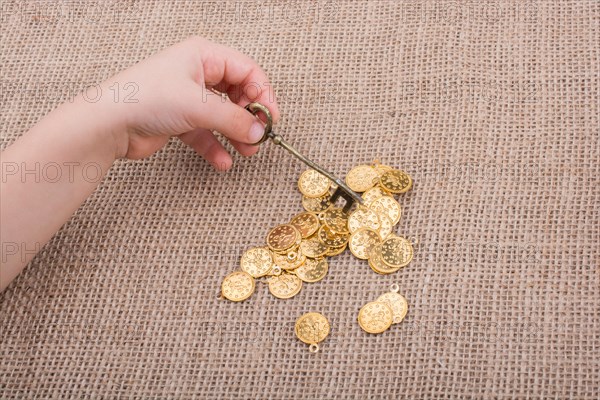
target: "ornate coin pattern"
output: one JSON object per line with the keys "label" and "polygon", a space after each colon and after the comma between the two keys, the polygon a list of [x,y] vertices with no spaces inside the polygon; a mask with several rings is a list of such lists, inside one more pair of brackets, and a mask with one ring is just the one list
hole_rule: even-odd
{"label": "ornate coin pattern", "polygon": [[314,198],[312,198],[305,196],[302,197],[302,204],[305,210],[309,212],[318,213],[322,212],[326,210],[331,207],[330,196],[331,195],[327,194],[326,195]]}
{"label": "ornate coin pattern", "polygon": [[269,249],[262,247],[256,247],[248,250],[243,254],[240,263],[240,268],[254,278],[259,278],[266,275],[272,269],[273,260]]}
{"label": "ornate coin pattern", "polygon": [[320,225],[319,219],[315,214],[308,212],[304,212],[293,217],[289,224],[293,225],[300,232],[303,239],[309,237],[315,233],[319,229]]}
{"label": "ornate coin pattern", "polygon": [[329,190],[331,185],[331,181],[326,177],[315,170],[309,169],[302,173],[298,182],[299,189],[301,193],[310,198],[316,198],[327,194]]}
{"label": "ornate coin pattern", "polygon": [[254,293],[255,287],[255,282],[251,275],[242,271],[234,271],[225,277],[222,283],[222,293],[224,297],[232,301],[237,302],[242,301],[250,297]]}
{"label": "ornate coin pattern", "polygon": [[322,314],[315,312],[309,312],[298,318],[295,325],[295,333],[299,340],[307,344],[311,345],[311,351],[315,352],[318,351],[318,343],[322,342],[329,335],[331,327],[329,321]]}
{"label": "ornate coin pattern", "polygon": [[295,270],[295,274],[304,282],[311,283],[317,282],[323,279],[326,275],[328,271],[328,262],[324,259],[307,259],[307,261],[301,266]]}
{"label": "ornate coin pattern", "polygon": [[350,215],[348,219],[348,230],[352,233],[356,231],[361,228],[368,228],[374,230],[378,230],[381,224],[377,213],[369,208],[364,207],[360,207]]}
{"label": "ornate coin pattern", "polygon": [[300,292],[302,286],[302,282],[296,275],[285,272],[277,276],[268,279],[268,284],[269,290],[272,295],[278,298],[283,299],[287,299],[293,297]]}
{"label": "ornate coin pattern", "polygon": [[353,191],[362,193],[371,188],[377,184],[379,179],[379,175],[376,170],[372,167],[368,165],[360,165],[350,170],[345,179],[346,183]]}
{"label": "ornate coin pattern", "polygon": [[369,302],[360,309],[358,317],[358,323],[362,329],[369,333],[376,334],[381,333],[388,329],[393,324],[393,313],[391,308],[386,303],[378,302]]}
{"label": "ornate coin pattern", "polygon": [[341,209],[332,207],[322,213],[321,217],[325,226],[329,227],[333,232],[340,234],[345,234],[350,233],[348,227],[348,220],[349,216]]}
{"label": "ornate coin pattern", "polygon": [[295,245],[299,244],[301,239],[301,235],[299,231],[292,225],[288,224],[284,224],[278,226],[274,228],[268,233],[267,238],[267,244],[270,249],[276,252],[280,253],[285,252],[291,248]]}
{"label": "ornate coin pattern", "polygon": [[369,265],[373,271],[379,274],[390,274],[398,271],[401,267],[391,267],[382,262],[381,255],[381,244],[378,245],[374,246],[371,250],[369,254]]}
{"label": "ornate coin pattern", "polygon": [[378,214],[380,225],[378,232],[379,233],[382,240],[387,238],[392,232],[394,224],[392,222],[390,218],[386,215],[382,214]]}
{"label": "ornate coin pattern", "polygon": [[318,240],[329,248],[338,248],[348,243],[348,238],[349,238],[347,234],[340,234],[333,232],[327,225],[322,225],[317,234]]}
{"label": "ornate coin pattern", "polygon": [[381,239],[378,232],[374,230],[367,228],[361,228],[353,233],[350,237],[349,242],[349,247],[352,254],[357,258],[365,260],[369,258],[369,254],[375,246],[381,243]]}
{"label": "ornate coin pattern", "polygon": [[382,302],[388,305],[391,309],[393,313],[393,323],[396,324],[400,323],[405,317],[408,311],[408,304],[405,297],[396,292],[391,291],[380,296],[377,300],[378,302]]}
{"label": "ornate coin pattern", "polygon": [[284,255],[276,253],[271,254],[274,264],[278,266],[284,270],[292,270],[297,268],[301,266],[306,260],[306,256],[298,251],[293,251]]}
{"label": "ornate coin pattern", "polygon": [[392,195],[380,186],[375,186],[362,194],[362,197],[367,207],[371,205],[373,201],[381,197],[387,196],[391,196]]}
{"label": "ornate coin pattern", "polygon": [[315,236],[312,237],[304,240],[303,239],[300,245],[300,252],[307,257],[312,258],[319,258],[325,256],[330,247],[323,243]]}
{"label": "ornate coin pattern", "polygon": [[382,243],[381,250],[381,261],[390,267],[395,267],[400,268],[409,264],[413,257],[413,249],[411,243],[405,238],[397,236],[390,236]]}
{"label": "ornate coin pattern", "polygon": [[412,180],[406,172],[392,169],[384,173],[380,176],[380,182],[382,187],[389,192],[399,194],[407,192],[412,186]]}
{"label": "ornate coin pattern", "polygon": [[387,215],[395,226],[399,222],[401,215],[401,206],[393,197],[389,196],[383,196],[373,201],[369,207],[371,209],[379,214]]}

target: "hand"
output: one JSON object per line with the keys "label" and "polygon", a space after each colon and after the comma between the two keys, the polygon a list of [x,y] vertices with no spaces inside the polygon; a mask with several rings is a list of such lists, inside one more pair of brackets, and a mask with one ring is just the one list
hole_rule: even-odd
{"label": "hand", "polygon": [[[217,131],[226,136],[236,150],[246,157],[256,153],[258,146],[253,146],[262,136],[264,127],[254,116],[243,108],[246,104],[256,101],[265,105],[270,109],[274,121],[278,121],[279,113],[273,91],[264,72],[252,59],[234,50],[199,37],[193,37],[158,53],[122,72],[102,84],[101,88],[105,94],[115,84],[122,86],[132,82],[138,90],[133,97],[137,103],[120,102],[111,106],[114,115],[122,121],[123,132],[117,132],[117,156],[138,159],[147,157],[163,147],[173,135],[178,137],[219,170],[228,170],[232,164],[232,158],[211,131]],[[227,100],[212,90],[228,94]]]}

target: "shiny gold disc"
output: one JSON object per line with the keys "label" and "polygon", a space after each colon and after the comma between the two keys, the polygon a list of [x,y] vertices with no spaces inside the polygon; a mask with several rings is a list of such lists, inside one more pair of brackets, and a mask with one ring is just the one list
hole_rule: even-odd
{"label": "shiny gold disc", "polygon": [[271,270],[273,262],[269,249],[262,247],[255,248],[251,248],[244,253],[241,258],[240,265],[242,270],[250,275],[254,278],[259,278],[266,275]]}
{"label": "shiny gold disc", "polygon": [[251,275],[242,271],[235,271],[224,278],[221,288],[223,296],[229,300],[236,302],[242,301],[250,297],[254,293],[255,287],[255,282]]}
{"label": "shiny gold disc", "polygon": [[306,239],[302,240],[300,247],[300,252],[307,257],[314,258],[319,258],[325,256],[325,255],[329,249],[329,247],[318,239],[315,235],[313,237]]}
{"label": "shiny gold disc", "polygon": [[320,213],[326,210],[331,206],[330,197],[329,193],[324,195],[316,198],[311,198],[304,196],[302,198],[302,204],[305,210],[311,212],[316,213]]}
{"label": "shiny gold disc", "polygon": [[365,260],[369,258],[369,253],[373,247],[381,243],[381,239],[378,233],[371,229],[366,228],[362,228],[354,232],[350,237],[348,245],[352,254],[357,258]]}
{"label": "shiny gold disc", "polygon": [[381,186],[389,192],[399,194],[407,192],[412,186],[412,179],[406,172],[398,170],[391,170],[384,173],[380,176],[380,180]]}
{"label": "shiny gold disc", "polygon": [[300,177],[298,183],[299,189],[302,194],[310,198],[316,198],[327,194],[331,185],[331,181],[326,177],[315,170],[310,169],[303,172]]}
{"label": "shiny gold disc", "polygon": [[299,243],[301,239],[301,235],[299,231],[293,226],[288,224],[284,224],[271,229],[267,236],[267,240],[266,241],[268,246],[271,250],[276,252],[281,253],[285,252]]}
{"label": "shiny gold disc", "polygon": [[399,222],[401,215],[401,206],[393,197],[389,196],[383,196],[373,201],[369,207],[371,209],[379,214],[387,215],[395,226]]}
{"label": "shiny gold disc", "polygon": [[388,171],[392,170],[392,167],[386,165],[378,164],[374,164],[373,167],[377,172],[379,176]]}
{"label": "shiny gold disc", "polygon": [[319,229],[320,225],[319,218],[314,214],[309,212],[305,212],[299,214],[292,218],[290,224],[297,228],[301,235],[303,239],[309,237],[315,233]]}
{"label": "shiny gold disc", "polygon": [[373,271],[379,274],[390,274],[398,271],[401,267],[391,267],[385,264],[381,259],[381,244],[380,244],[373,247],[369,253],[369,259],[368,261],[369,265]]}
{"label": "shiny gold disc", "polygon": [[318,240],[329,248],[333,247],[335,248],[343,246],[348,243],[349,235],[347,234],[340,234],[333,232],[330,228],[323,224],[317,233]]}
{"label": "shiny gold disc", "polygon": [[408,311],[408,304],[406,298],[398,293],[393,292],[389,292],[380,296],[377,300],[378,302],[382,302],[388,305],[391,309],[393,313],[393,324],[401,323],[405,317]]}
{"label": "shiny gold disc", "polygon": [[368,165],[360,165],[350,170],[345,179],[346,183],[353,191],[360,192],[364,192],[372,187],[379,182],[379,176],[376,170],[372,167]]}
{"label": "shiny gold disc", "polygon": [[303,282],[312,283],[322,280],[327,274],[328,270],[328,262],[324,259],[308,259],[305,263],[294,271],[295,273]]}
{"label": "shiny gold disc", "polygon": [[348,226],[348,215],[342,209],[333,207],[321,213],[321,218],[324,224],[328,227],[334,232],[340,234],[345,234],[350,233]]}
{"label": "shiny gold disc", "polygon": [[393,224],[389,217],[386,215],[382,214],[378,214],[380,225],[378,232],[383,241],[385,239],[392,233],[393,228]]}
{"label": "shiny gold disc", "polygon": [[390,267],[395,267],[400,268],[409,264],[413,257],[414,251],[411,243],[406,239],[402,237],[392,235],[382,242],[381,249],[381,258],[382,262]]}
{"label": "shiny gold disc", "polygon": [[306,256],[299,251],[292,251],[287,254],[278,254],[273,252],[271,255],[273,260],[274,264],[278,266],[284,270],[293,270],[301,266],[306,260]]}
{"label": "shiny gold disc", "polygon": [[330,334],[330,325],[327,319],[322,314],[314,312],[308,312],[297,319],[295,326],[295,333],[299,340],[307,344],[317,344],[323,341]]}
{"label": "shiny gold disc", "polygon": [[300,292],[302,286],[302,282],[296,275],[284,272],[279,275],[268,279],[268,287],[271,294],[276,297],[282,299],[287,299],[293,297]]}
{"label": "shiny gold disc", "polygon": [[361,328],[367,332],[374,334],[381,333],[388,329],[393,324],[393,313],[390,307],[386,303],[378,302],[371,302],[363,306],[359,312],[358,318],[358,322]]}
{"label": "shiny gold disc", "polygon": [[361,228],[368,228],[374,230],[378,230],[380,226],[380,221],[377,213],[369,208],[363,207],[358,207],[348,218],[348,228],[351,234]]}
{"label": "shiny gold disc", "polygon": [[372,202],[381,197],[387,196],[391,196],[392,195],[380,186],[375,186],[362,194],[362,197],[366,207],[370,206]]}

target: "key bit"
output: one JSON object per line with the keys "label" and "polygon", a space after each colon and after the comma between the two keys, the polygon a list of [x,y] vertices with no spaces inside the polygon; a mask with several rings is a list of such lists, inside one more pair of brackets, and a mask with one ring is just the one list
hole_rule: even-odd
{"label": "key bit", "polygon": [[272,117],[268,108],[260,103],[250,103],[245,108],[254,115],[261,111],[266,117],[266,122],[263,136],[255,145],[261,144],[270,138],[276,145],[281,146],[306,165],[325,176],[338,186],[329,200],[333,205],[340,197],[344,199],[345,203],[342,211],[348,212],[352,207],[355,202],[362,205],[364,202],[360,195],[352,190],[340,179],[302,154],[291,145],[283,139],[281,135],[275,133],[272,129]]}

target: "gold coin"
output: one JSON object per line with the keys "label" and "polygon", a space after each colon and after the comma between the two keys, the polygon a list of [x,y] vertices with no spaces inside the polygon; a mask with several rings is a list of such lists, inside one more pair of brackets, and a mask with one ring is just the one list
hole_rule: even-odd
{"label": "gold coin", "polygon": [[324,211],[331,207],[330,197],[329,193],[324,195],[316,198],[312,198],[305,196],[302,197],[302,204],[305,210],[310,212],[319,213]]}
{"label": "gold coin", "polygon": [[297,268],[301,266],[306,260],[306,256],[298,251],[291,251],[288,253],[283,255],[275,253],[274,252],[271,254],[274,264],[278,266],[284,270],[292,270]]}
{"label": "gold coin", "polygon": [[267,236],[267,244],[269,248],[273,251],[280,253],[286,252],[286,251],[299,243],[301,239],[301,235],[299,231],[293,226],[288,224],[283,224],[271,229]]}
{"label": "gold coin", "polygon": [[400,268],[409,264],[413,257],[413,251],[412,244],[407,239],[398,236],[392,235],[382,242],[381,249],[381,261],[390,267],[395,267]]}
{"label": "gold coin", "polygon": [[347,234],[340,234],[333,232],[330,228],[325,225],[322,225],[317,234],[318,240],[329,248],[333,247],[335,248],[343,246],[348,243],[348,238],[349,238]]}
{"label": "gold coin", "polygon": [[371,209],[380,214],[387,215],[395,226],[400,219],[401,215],[401,208],[399,203],[392,197],[388,196],[384,196],[373,201],[369,207]]}
{"label": "gold coin", "polygon": [[379,302],[383,302],[389,306],[393,313],[393,323],[396,324],[401,322],[405,317],[408,311],[408,305],[407,301],[404,296],[394,292],[390,292],[382,295],[376,300]]}
{"label": "gold coin", "polygon": [[297,228],[301,235],[303,239],[311,236],[317,231],[320,226],[320,222],[318,218],[315,214],[309,212],[305,212],[299,214],[292,218],[290,224]]}
{"label": "gold coin", "polygon": [[302,194],[310,198],[316,198],[327,194],[331,185],[331,181],[326,177],[315,170],[310,169],[303,172],[300,177],[298,183],[299,189]]}
{"label": "gold coin", "polygon": [[366,228],[362,228],[354,232],[350,237],[348,245],[352,254],[357,258],[365,260],[369,258],[369,253],[373,247],[381,243],[381,239],[378,233],[374,230]]}
{"label": "gold coin", "polygon": [[372,302],[368,303],[360,309],[358,317],[358,322],[361,328],[367,332],[375,334],[383,332],[391,326],[393,322],[393,313],[390,307],[386,303],[378,302]]}
{"label": "gold coin", "polygon": [[338,247],[329,247],[329,249],[326,254],[326,256],[331,257],[338,255],[344,252],[347,247],[347,243],[343,245]]}
{"label": "gold coin", "polygon": [[221,288],[223,296],[228,299],[235,302],[243,301],[248,298],[254,293],[255,287],[255,282],[253,277],[247,273],[242,271],[235,271],[224,278]]}
{"label": "gold coin", "polygon": [[374,230],[378,230],[380,226],[380,221],[377,213],[369,208],[363,207],[358,207],[348,218],[348,223],[347,223],[349,231],[352,233],[356,231],[361,228],[368,228]]}
{"label": "gold coin", "polygon": [[300,252],[307,257],[314,258],[318,258],[322,257],[326,254],[329,249],[329,247],[318,239],[318,237],[314,236],[307,239],[302,240],[300,247]]}
{"label": "gold coin", "polygon": [[299,293],[302,287],[302,282],[296,275],[284,272],[277,276],[273,277],[269,279],[268,283],[268,287],[271,294],[276,297],[282,299],[287,299],[292,297]]}
{"label": "gold coin", "polygon": [[393,224],[389,217],[386,215],[382,214],[378,214],[380,225],[378,232],[382,240],[386,239],[392,232],[393,228]]}
{"label": "gold coin", "polygon": [[266,275],[271,270],[273,262],[270,251],[267,248],[261,247],[251,248],[244,253],[241,258],[240,265],[242,270],[250,275],[254,278],[259,278]]}
{"label": "gold coin", "polygon": [[328,262],[324,259],[308,259],[305,263],[293,272],[304,282],[311,283],[319,281],[323,279],[326,275],[328,271]]}
{"label": "gold coin", "polygon": [[392,195],[380,186],[375,186],[362,194],[362,199],[363,197],[364,202],[367,207],[371,205],[371,203],[381,197],[387,196],[391,196]]}
{"label": "gold coin", "polygon": [[360,165],[350,170],[345,179],[346,183],[353,191],[360,192],[364,192],[372,187],[379,182],[379,176],[376,170],[372,167],[368,165]]}
{"label": "gold coin", "polygon": [[330,334],[330,325],[327,319],[322,314],[314,312],[310,312],[303,315],[296,321],[295,328],[295,333],[299,340],[307,344],[316,344],[322,342]]}
{"label": "gold coin", "polygon": [[406,172],[398,170],[390,170],[381,175],[380,182],[383,188],[392,193],[396,193],[398,194],[407,192],[412,186],[412,179]]}
{"label": "gold coin", "polygon": [[342,209],[338,208],[330,208],[322,213],[321,216],[323,223],[329,227],[333,232],[341,234],[345,234],[350,233],[348,227],[348,215]]}
{"label": "gold coin", "polygon": [[381,259],[381,243],[380,245],[375,246],[370,250],[369,255],[369,259],[368,261],[369,265],[373,271],[379,274],[390,274],[398,271],[401,267],[391,267],[385,264]]}

